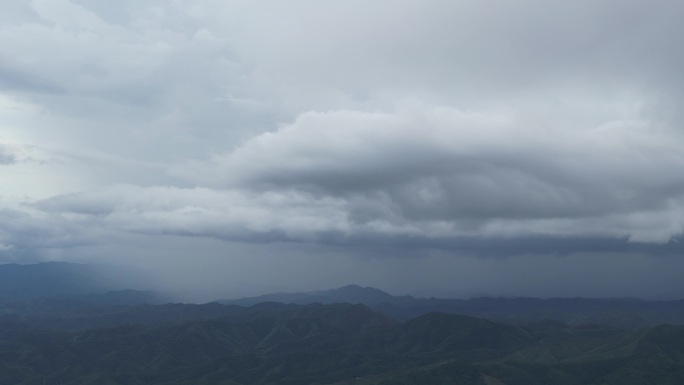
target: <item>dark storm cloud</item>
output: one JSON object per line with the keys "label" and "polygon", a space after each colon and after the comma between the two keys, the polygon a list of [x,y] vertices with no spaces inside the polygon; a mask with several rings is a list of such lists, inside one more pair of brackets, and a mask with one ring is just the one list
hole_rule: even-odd
{"label": "dark storm cloud", "polygon": [[658,128],[649,121],[625,118],[593,125],[541,130],[524,119],[502,115],[470,114],[454,109],[419,106],[392,114],[365,113],[352,111],[305,114],[292,124],[254,138],[229,154],[215,158],[213,163],[189,165],[176,171],[181,174],[191,174],[203,183],[243,190],[255,194],[273,191],[300,191],[311,197],[330,197],[343,202],[342,209],[350,233],[371,232],[424,236],[429,239],[456,236],[589,236],[627,237],[633,240],[664,242],[683,231],[675,213],[683,209],[684,183],[677,173],[684,163],[680,154],[681,134],[674,128]]}
{"label": "dark storm cloud", "polygon": [[[683,251],[678,237],[656,242],[650,238],[640,242],[634,239],[634,233],[642,237],[655,230],[660,237],[663,230],[658,222],[653,230],[638,222],[630,228],[618,228],[599,231],[599,225],[608,222],[575,217],[566,224],[555,224],[551,221],[526,227],[517,223],[520,219],[509,220],[508,226],[522,226],[516,232],[506,229],[506,224],[497,224],[497,219],[478,220],[476,224],[457,220],[419,221],[387,216],[383,211],[363,210],[366,216],[362,221],[352,215],[348,202],[341,198],[319,198],[302,192],[279,193],[230,192],[202,189],[139,188],[131,186],[122,186],[113,190],[60,196],[34,204],[35,217],[25,214],[21,221],[14,220],[6,222],[32,224],[39,218],[43,218],[41,227],[12,227],[8,233],[23,234],[17,239],[6,239],[4,243],[44,245],[51,247],[69,247],[109,240],[126,233],[211,238],[232,242],[236,241],[257,244],[274,244],[282,242],[297,244],[311,243],[346,248],[350,253],[373,254],[380,256],[420,256],[427,250],[440,250],[456,255],[473,255],[487,257],[514,257],[528,254],[545,255],[564,255],[589,252],[616,252],[673,255]],[[43,233],[38,240],[30,235]]]}

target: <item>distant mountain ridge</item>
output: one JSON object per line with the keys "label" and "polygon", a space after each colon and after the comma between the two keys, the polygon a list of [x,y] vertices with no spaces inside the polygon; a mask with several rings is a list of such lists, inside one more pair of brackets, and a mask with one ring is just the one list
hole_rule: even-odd
{"label": "distant mountain ridge", "polygon": [[124,266],[84,264],[61,262],[45,262],[34,264],[0,264],[0,299],[19,299],[42,298],[50,299],[67,298],[76,298],[88,301],[103,302],[113,304],[137,303],[146,302],[155,303],[161,301],[162,294],[146,290],[135,290],[130,286],[140,287],[146,279],[144,273],[134,268]]}
{"label": "distant mountain ridge", "polygon": [[218,302],[243,306],[250,306],[258,303],[267,302],[276,302],[288,304],[298,304],[303,305],[315,303],[327,304],[338,303],[363,304],[369,306],[378,305],[384,303],[391,303],[400,302],[403,300],[413,300],[413,298],[408,296],[404,297],[396,297],[376,288],[368,287],[362,287],[358,285],[347,285],[340,288],[334,289],[294,293],[274,293],[253,297],[249,297],[233,300],[222,300]]}
{"label": "distant mountain ridge", "polygon": [[294,293],[277,293],[231,300],[222,300],[221,303],[245,306],[249,306],[263,302],[306,305],[314,303],[328,304],[339,303],[364,304],[381,313],[400,320],[407,320],[433,312],[440,312],[466,315],[500,321],[519,323],[532,323],[548,319],[560,321],[573,325],[598,324],[627,329],[636,329],[664,323],[677,324],[684,324],[684,300],[664,301],[649,301],[630,298],[608,299],[578,298],[552,298],[548,299],[530,298],[491,298],[487,297],[468,299],[417,298],[410,296],[394,296],[376,288],[349,285],[336,289]]}
{"label": "distant mountain ridge", "polygon": [[[672,324],[684,324],[684,300],[670,301],[647,301],[630,298],[622,299],[556,298],[548,299],[526,298],[478,298],[468,299],[418,298],[410,296],[394,296],[376,288],[349,285],[335,289],[296,293],[278,293],[218,302],[240,306],[249,306],[266,302],[301,305],[345,303],[365,305],[386,316],[402,321],[411,319],[433,312],[465,315],[520,325],[547,320],[556,320],[572,325],[600,324],[623,329],[636,329],[665,323]],[[132,289],[141,282],[146,281],[143,275],[134,269],[118,267],[55,262],[28,265],[8,264],[0,265],[0,300],[27,299],[69,299],[101,305],[161,304],[174,301],[172,296],[149,290]]]}
{"label": "distant mountain ridge", "polygon": [[70,296],[87,293],[103,292],[108,289],[97,279],[98,275],[93,267],[89,265],[55,262],[42,263],[29,265],[13,264],[0,265],[0,296],[16,298],[43,297],[53,297]]}

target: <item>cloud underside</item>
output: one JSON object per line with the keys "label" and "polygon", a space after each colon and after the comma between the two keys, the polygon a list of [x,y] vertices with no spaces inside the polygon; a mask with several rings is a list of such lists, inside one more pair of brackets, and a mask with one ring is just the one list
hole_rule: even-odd
{"label": "cloud underside", "polygon": [[[287,241],[344,244],[371,243],[477,249],[477,245],[492,242],[524,250],[525,240],[531,241],[529,247],[554,252],[551,240],[568,239],[581,240],[590,248],[611,245],[599,239],[613,239],[620,246],[624,241],[666,244],[681,233],[684,205],[683,182],[677,177],[684,164],[676,131],[636,118],[607,121],[597,125],[551,130],[502,113],[467,113],[454,108],[412,105],[393,113],[372,113],[353,111],[302,114],[292,123],[249,140],[235,150],[204,162],[178,164],[171,172],[205,187],[142,187],[127,185],[54,197],[32,204],[31,208],[42,215],[74,225],[129,232],[210,237],[251,242]],[[559,252],[573,247],[558,241]]]}

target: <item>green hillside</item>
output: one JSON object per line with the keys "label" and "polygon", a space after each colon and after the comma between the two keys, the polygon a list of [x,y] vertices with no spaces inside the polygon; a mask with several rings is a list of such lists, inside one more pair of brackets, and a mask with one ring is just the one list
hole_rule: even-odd
{"label": "green hillside", "polygon": [[[74,319],[74,304],[60,322],[60,312],[54,310],[48,319],[41,312],[0,316],[0,384],[108,384],[117,385],[156,384],[243,384],[379,384],[488,384],[678,384],[684,381],[684,327],[665,325],[637,331],[625,331],[608,327],[571,327],[556,321],[514,326],[472,317],[440,313],[432,313],[404,322],[395,321],[362,305],[340,304],[303,306],[271,304],[243,307],[214,304],[202,305],[111,306],[109,312],[85,311],[90,305],[83,303],[77,319],[86,328],[63,328],[64,319]],[[53,320],[55,327],[51,327],[47,320]]]}

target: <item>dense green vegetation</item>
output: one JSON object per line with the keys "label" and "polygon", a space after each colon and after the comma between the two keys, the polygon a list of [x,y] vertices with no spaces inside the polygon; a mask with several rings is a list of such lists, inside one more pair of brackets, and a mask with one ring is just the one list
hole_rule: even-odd
{"label": "dense green vegetation", "polygon": [[[603,326],[573,327],[554,321],[516,326],[466,316],[432,313],[404,322],[396,321],[359,304],[301,305],[263,304],[250,307],[219,305],[96,305],[86,302],[43,301],[43,306],[70,311],[46,313],[17,311],[16,300],[13,312],[0,317],[0,383],[15,384],[147,384],[367,384],[390,385],[431,384],[677,384],[684,383],[684,327],[665,325],[637,331],[625,331]],[[65,327],[70,320],[81,326]],[[28,303],[24,302],[24,309],[35,309]]]}

